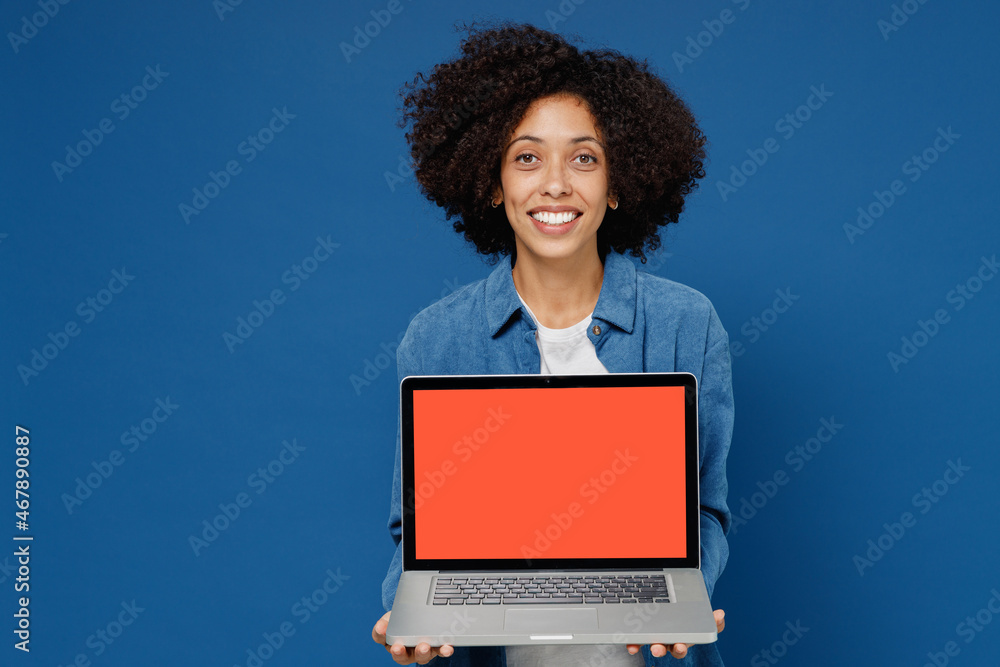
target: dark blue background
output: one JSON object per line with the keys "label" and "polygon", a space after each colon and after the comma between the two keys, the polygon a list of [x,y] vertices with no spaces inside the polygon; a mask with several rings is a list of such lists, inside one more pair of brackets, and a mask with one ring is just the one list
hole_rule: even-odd
{"label": "dark blue background", "polygon": [[[956,626],[985,607],[1000,583],[996,521],[999,281],[984,262],[997,254],[997,7],[989,2],[908,1],[899,29],[883,34],[878,21],[892,21],[892,2],[551,3],[409,2],[349,60],[341,50],[388,2],[244,2],[220,14],[211,0],[159,3],[56,3],[28,29],[40,3],[15,0],[2,8],[3,158],[0,163],[2,330],[0,544],[14,535],[14,425],[31,430],[31,654],[14,650],[13,540],[0,551],[0,663],[68,665],[81,653],[95,665],[238,665],[286,621],[296,630],[264,664],[392,664],[369,639],[392,546],[385,529],[396,424],[395,367],[384,365],[413,312],[489,270],[406,178],[390,180],[407,148],[396,122],[400,84],[457,52],[457,20],[505,17],[580,35],[588,47],[609,46],[650,61],[690,103],[711,143],[708,176],[648,269],[707,294],[742,354],[734,360],[736,426],[729,463],[730,505],[760,506],[731,537],[732,556],[714,598],[729,614],[720,646],[728,664],[769,664],[760,651],[773,648],[789,664],[922,664],[954,640],[960,665],[990,665],[1000,651],[1000,618],[972,633]],[[253,502],[196,556],[189,540],[242,492]],[[232,352],[223,337],[277,288],[286,299]],[[232,159],[241,169],[187,225],[179,209]],[[899,178],[906,189],[866,231],[850,240],[844,228]],[[717,186],[773,136],[779,148],[725,199]],[[815,436],[823,418],[844,425],[800,470],[785,454]],[[238,146],[269,123],[276,109],[295,116],[251,162]],[[120,438],[168,399],[178,407],[131,453]],[[905,511],[916,520],[870,568],[855,563]],[[893,367],[889,359],[940,308],[948,317],[906,363]],[[106,118],[114,127],[70,173],[52,168]],[[959,135],[914,183],[903,164],[933,145],[939,129]],[[294,289],[282,277],[314,252],[318,238],[340,246]],[[813,86],[833,94],[790,136],[775,124],[807,102]],[[70,512],[64,500],[117,450],[120,464]],[[914,496],[941,479],[951,460],[969,468],[934,504],[914,504]],[[340,575],[340,588],[305,620],[294,605],[323,586],[328,570]],[[278,457],[285,439],[305,449],[263,487],[249,477]],[[115,100],[142,83],[148,68],[167,73],[123,119]],[[133,601],[144,611],[109,645],[95,635]],[[969,280],[979,291],[959,309],[948,293]],[[115,270],[135,276],[119,294],[103,293]],[[786,622],[810,628],[794,645],[782,645]],[[778,289],[796,296],[785,313],[769,313]],[[45,346],[72,321],[80,328],[60,349]],[[23,374],[36,350],[51,357],[37,375]],[[788,483],[753,497],[780,470]],[[113,299],[92,316],[78,303]]]}

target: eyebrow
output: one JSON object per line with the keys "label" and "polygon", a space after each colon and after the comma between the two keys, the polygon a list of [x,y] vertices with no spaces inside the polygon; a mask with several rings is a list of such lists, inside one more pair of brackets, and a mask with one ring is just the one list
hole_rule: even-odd
{"label": "eyebrow", "polygon": [[[522,135],[515,138],[508,144],[507,149],[508,149],[514,144],[520,141],[528,141],[541,144],[547,143],[541,138],[531,135]],[[570,140],[570,144],[577,144],[587,142],[592,142],[598,144],[602,149],[606,149],[604,145],[601,141],[594,137],[588,136],[581,136]]]}

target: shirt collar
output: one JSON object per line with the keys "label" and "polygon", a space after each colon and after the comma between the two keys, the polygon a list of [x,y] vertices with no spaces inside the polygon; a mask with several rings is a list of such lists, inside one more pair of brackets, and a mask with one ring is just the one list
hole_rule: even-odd
{"label": "shirt collar", "polygon": [[[637,295],[635,267],[632,262],[620,254],[610,251],[605,258],[603,283],[593,317],[606,321],[628,333],[632,333],[635,317]],[[487,278],[485,288],[486,314],[491,336],[496,337],[517,312],[523,313],[522,305],[513,282],[511,260],[509,256],[503,259]]]}

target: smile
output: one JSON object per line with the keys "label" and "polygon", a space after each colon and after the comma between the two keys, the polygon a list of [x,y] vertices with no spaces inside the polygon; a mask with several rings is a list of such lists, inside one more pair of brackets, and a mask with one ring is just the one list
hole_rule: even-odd
{"label": "smile", "polygon": [[581,213],[569,211],[563,212],[554,212],[542,211],[529,214],[533,219],[543,224],[550,226],[556,226],[563,225],[572,221],[583,214]]}

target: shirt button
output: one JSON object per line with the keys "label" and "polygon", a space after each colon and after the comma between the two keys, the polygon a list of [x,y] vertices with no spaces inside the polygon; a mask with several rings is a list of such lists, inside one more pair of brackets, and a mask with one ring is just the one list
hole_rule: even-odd
{"label": "shirt button", "polygon": [[592,329],[592,332],[595,336],[599,336],[601,333],[601,329],[599,325],[594,325]]}

